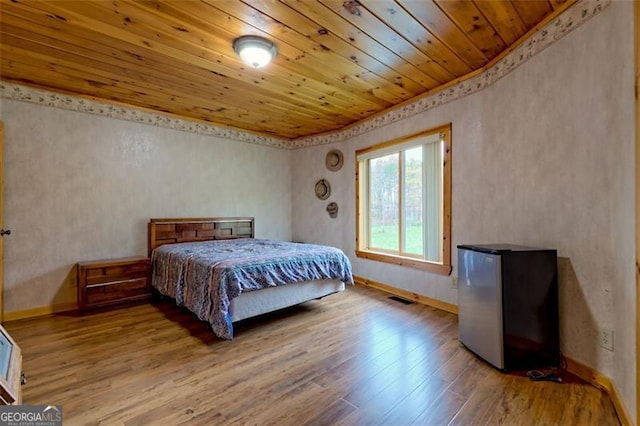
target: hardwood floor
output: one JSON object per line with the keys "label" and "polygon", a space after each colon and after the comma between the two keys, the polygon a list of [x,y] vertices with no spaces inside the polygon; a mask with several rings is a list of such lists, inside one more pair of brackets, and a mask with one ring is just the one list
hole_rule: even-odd
{"label": "hardwood floor", "polygon": [[534,382],[519,374],[502,374],[474,356],[457,342],[457,316],[418,304],[406,305],[389,299],[385,293],[361,287],[350,287],[344,293],[236,324],[234,341],[220,341],[193,315],[165,301],[79,316],[60,315],[5,324],[7,329],[22,348],[28,382],[23,388],[24,403],[62,405],[65,425],[83,424],[172,425],[183,423],[198,425],[255,424],[304,425],[392,425],[409,424],[432,425],[619,425],[610,399],[597,389],[565,374],[565,383]]}

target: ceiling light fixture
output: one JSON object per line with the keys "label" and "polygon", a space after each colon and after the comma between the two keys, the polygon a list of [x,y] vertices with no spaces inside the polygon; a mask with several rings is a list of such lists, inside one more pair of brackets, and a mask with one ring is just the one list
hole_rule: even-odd
{"label": "ceiling light fixture", "polygon": [[266,65],[276,56],[277,52],[276,46],[270,41],[262,37],[253,35],[246,35],[238,38],[233,41],[233,50],[239,55],[243,62],[249,66],[256,68],[264,67]]}

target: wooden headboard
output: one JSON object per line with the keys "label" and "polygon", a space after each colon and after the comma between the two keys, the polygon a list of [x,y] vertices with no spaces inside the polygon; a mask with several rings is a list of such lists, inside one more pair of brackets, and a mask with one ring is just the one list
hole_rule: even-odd
{"label": "wooden headboard", "polygon": [[151,252],[156,248],[164,244],[199,241],[241,238],[254,238],[254,217],[225,217],[223,218],[185,218],[151,219],[148,225],[148,255],[151,256]]}

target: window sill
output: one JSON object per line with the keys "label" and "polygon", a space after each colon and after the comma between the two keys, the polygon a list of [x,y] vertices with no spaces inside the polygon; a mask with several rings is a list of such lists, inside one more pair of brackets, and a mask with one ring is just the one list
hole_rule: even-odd
{"label": "window sill", "polygon": [[403,266],[419,269],[438,274],[445,275],[450,275],[452,270],[452,265],[441,264],[410,258],[385,254],[368,251],[356,250],[356,256],[361,258]]}

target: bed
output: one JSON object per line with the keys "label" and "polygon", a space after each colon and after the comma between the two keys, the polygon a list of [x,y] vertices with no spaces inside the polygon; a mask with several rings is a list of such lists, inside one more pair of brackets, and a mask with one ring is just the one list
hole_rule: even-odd
{"label": "bed", "polygon": [[354,284],[349,261],[342,251],[336,248],[317,245],[258,239],[254,238],[254,219],[250,217],[222,218],[151,219],[148,226],[149,250],[152,266],[152,286],[159,293],[175,300],[176,304],[183,306],[198,316],[201,320],[209,322],[215,334],[223,339],[232,339],[234,322],[343,291],[346,284]]}

